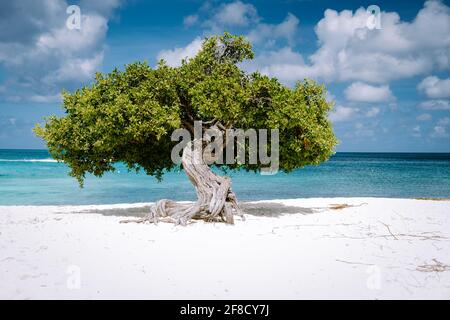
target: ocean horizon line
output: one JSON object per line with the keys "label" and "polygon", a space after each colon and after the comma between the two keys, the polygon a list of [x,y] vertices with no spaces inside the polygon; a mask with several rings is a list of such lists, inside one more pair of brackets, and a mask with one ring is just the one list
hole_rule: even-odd
{"label": "ocean horizon line", "polygon": [[[450,150],[448,151],[336,151],[335,154],[342,153],[356,153],[377,154],[450,154]],[[48,151],[48,149],[36,148],[0,148],[0,151]]]}

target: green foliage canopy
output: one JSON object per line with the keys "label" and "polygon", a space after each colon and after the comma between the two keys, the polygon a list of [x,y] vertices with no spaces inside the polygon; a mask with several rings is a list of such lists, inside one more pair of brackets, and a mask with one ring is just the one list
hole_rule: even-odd
{"label": "green foliage canopy", "polygon": [[[144,169],[147,174],[161,178],[165,170],[169,170],[175,166],[170,157],[172,147],[177,143],[170,139],[173,130],[181,127],[191,129],[195,120],[209,121],[215,119],[229,128],[279,129],[279,165],[281,170],[288,171],[310,164],[317,164],[329,158],[337,141],[327,116],[332,106],[326,99],[326,89],[311,80],[305,80],[297,83],[294,88],[285,87],[278,80],[255,72],[248,75],[238,67],[244,60],[254,58],[251,44],[242,37],[226,33],[221,36],[213,36],[204,40],[201,51],[194,57],[183,61],[180,67],[170,67],[162,59],[154,70],[146,63],[137,62],[127,65],[124,71],[115,70],[107,74],[97,73],[93,84],[82,88],[72,93],[63,92],[64,117],[50,116],[44,126],[37,125],[34,132],[46,141],[51,155],[56,159],[64,162],[72,169],[70,174],[82,184],[86,172],[99,176],[114,169],[113,163],[123,162],[131,169]],[[242,164],[228,167],[257,170],[261,168],[257,165]]]}

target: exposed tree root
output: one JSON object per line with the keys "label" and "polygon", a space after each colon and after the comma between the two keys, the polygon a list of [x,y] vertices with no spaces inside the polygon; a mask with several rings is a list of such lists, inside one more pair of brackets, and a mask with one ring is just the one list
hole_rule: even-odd
{"label": "exposed tree root", "polygon": [[180,203],[167,199],[163,199],[156,202],[150,209],[149,215],[139,220],[127,220],[121,221],[122,223],[133,222],[142,223],[147,222],[151,222],[155,223],[159,221],[172,222],[176,224],[186,225],[192,219],[199,219],[210,222],[224,222],[228,224],[233,224],[235,215],[239,216],[244,219],[244,215],[240,208],[235,194],[231,189],[231,182],[229,178],[220,176],[214,173],[204,161],[203,158],[201,148],[194,148],[195,143],[190,142],[183,150],[182,161],[182,165],[189,179],[194,186],[197,194],[197,201],[194,203]]}

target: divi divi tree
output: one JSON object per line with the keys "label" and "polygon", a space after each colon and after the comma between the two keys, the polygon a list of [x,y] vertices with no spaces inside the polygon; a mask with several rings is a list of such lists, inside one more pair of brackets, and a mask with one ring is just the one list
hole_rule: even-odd
{"label": "divi divi tree", "polygon": [[[87,173],[100,177],[106,172],[115,170],[114,163],[124,162],[130,170],[142,170],[160,180],[166,171],[182,167],[195,188],[198,198],[195,203],[179,203],[166,199],[159,200],[152,207],[148,216],[140,221],[170,220],[176,223],[185,224],[191,219],[200,219],[233,223],[235,215],[242,215],[236,196],[232,190],[230,179],[211,170],[211,165],[226,169],[239,169],[259,171],[265,166],[259,162],[251,162],[246,160],[207,164],[201,152],[196,151],[193,143],[187,143],[181,151],[181,166],[173,161],[172,151],[180,141],[173,141],[173,131],[182,128],[194,135],[194,127],[200,123],[203,130],[214,129],[224,134],[223,150],[214,150],[213,157],[225,152],[228,145],[236,140],[227,138],[227,131],[238,128],[244,130],[276,129],[278,133],[277,164],[280,170],[288,172],[306,165],[317,164],[329,158],[337,141],[327,115],[333,104],[327,101],[325,88],[311,80],[300,81],[292,88],[283,85],[278,80],[256,72],[249,74],[240,69],[240,63],[253,58],[252,45],[242,37],[226,33],[220,36],[212,36],[205,39],[200,50],[195,57],[183,60],[179,67],[170,67],[162,59],[154,69],[146,63],[137,62],[127,65],[124,71],[114,70],[107,74],[97,73],[93,83],[71,93],[63,92],[63,106],[65,113],[63,117],[50,116],[43,126],[38,125],[35,129],[36,134],[44,139],[52,156],[70,167],[70,175],[79,180],[81,187]],[[196,140],[202,146],[212,141],[210,136],[204,135]]]}

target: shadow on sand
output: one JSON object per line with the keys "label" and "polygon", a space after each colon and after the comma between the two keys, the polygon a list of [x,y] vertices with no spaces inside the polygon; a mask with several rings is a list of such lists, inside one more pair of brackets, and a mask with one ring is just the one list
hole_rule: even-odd
{"label": "shadow on sand", "polygon": [[[241,206],[246,215],[265,217],[276,217],[288,214],[301,214],[305,215],[319,212],[318,208],[307,208],[295,206],[288,206],[280,203],[266,202],[242,202]],[[97,209],[86,210],[75,212],[84,214],[88,213],[99,214],[106,216],[116,216],[139,217],[144,217],[150,210],[150,206],[141,206],[143,207],[129,208],[119,208]]]}

